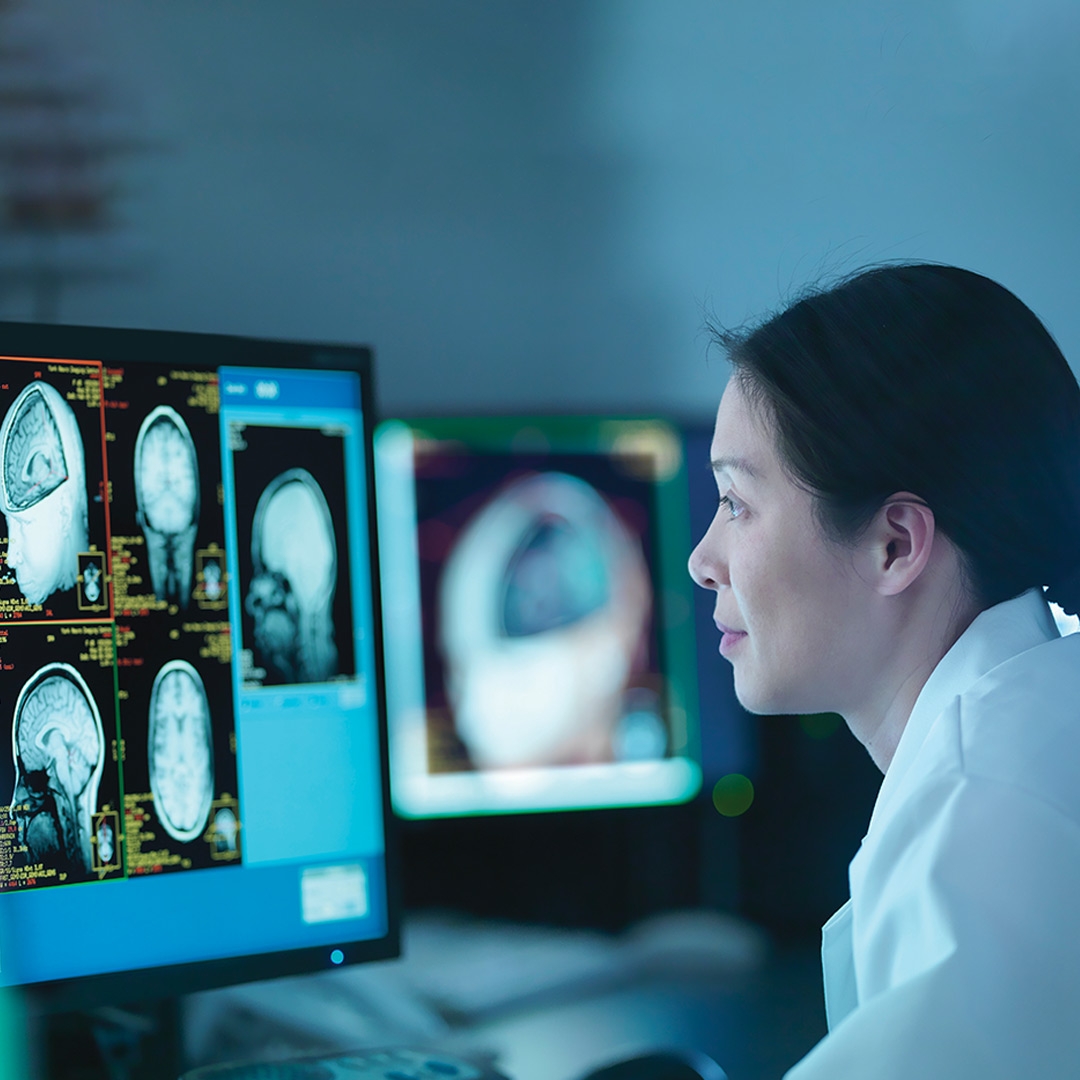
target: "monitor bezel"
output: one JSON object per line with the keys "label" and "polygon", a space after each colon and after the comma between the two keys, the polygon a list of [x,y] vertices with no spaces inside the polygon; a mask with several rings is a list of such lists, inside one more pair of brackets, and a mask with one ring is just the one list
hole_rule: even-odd
{"label": "monitor bezel", "polygon": [[143,364],[179,367],[261,366],[299,369],[352,370],[360,376],[367,511],[375,680],[385,848],[386,933],[378,938],[90,975],[18,985],[33,1010],[49,1013],[165,998],[218,987],[332,969],[331,952],[340,951],[343,964],[390,959],[400,954],[400,889],[397,834],[389,787],[389,759],[382,633],[382,614],[377,537],[373,435],[380,418],[376,411],[372,348],[364,345],[166,330],[0,322],[0,356],[49,360],[90,360],[109,365]]}

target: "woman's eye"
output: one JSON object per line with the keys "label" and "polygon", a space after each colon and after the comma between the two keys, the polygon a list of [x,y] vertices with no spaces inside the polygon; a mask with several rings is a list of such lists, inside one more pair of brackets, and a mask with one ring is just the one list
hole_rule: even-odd
{"label": "woman's eye", "polygon": [[730,518],[733,519],[738,517],[742,514],[744,507],[729,495],[724,495],[719,498],[719,506],[726,509]]}

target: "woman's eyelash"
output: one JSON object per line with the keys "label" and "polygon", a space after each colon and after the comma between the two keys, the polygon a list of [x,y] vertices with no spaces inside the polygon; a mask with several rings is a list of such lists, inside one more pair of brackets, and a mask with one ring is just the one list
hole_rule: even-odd
{"label": "woman's eyelash", "polygon": [[731,519],[739,517],[743,511],[744,507],[729,495],[724,495],[719,497],[719,506],[722,508],[726,507]]}

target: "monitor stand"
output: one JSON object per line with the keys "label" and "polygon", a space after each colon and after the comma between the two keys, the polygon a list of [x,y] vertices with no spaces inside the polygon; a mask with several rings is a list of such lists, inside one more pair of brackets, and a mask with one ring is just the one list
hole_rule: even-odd
{"label": "monitor stand", "polygon": [[30,1018],[40,1075],[45,1080],[157,1080],[179,1076],[183,1068],[179,1001],[174,999],[121,1008],[107,1007],[81,1012],[46,1014]]}

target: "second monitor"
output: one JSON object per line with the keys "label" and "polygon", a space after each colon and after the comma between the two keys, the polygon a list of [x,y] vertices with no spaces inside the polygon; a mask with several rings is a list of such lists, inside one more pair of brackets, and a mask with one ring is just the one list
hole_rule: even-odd
{"label": "second monitor", "polygon": [[685,477],[679,433],[662,421],[532,417],[385,422],[376,435],[392,779],[395,808],[407,818],[676,803],[691,799],[700,787],[692,611],[684,557],[689,547]]}

